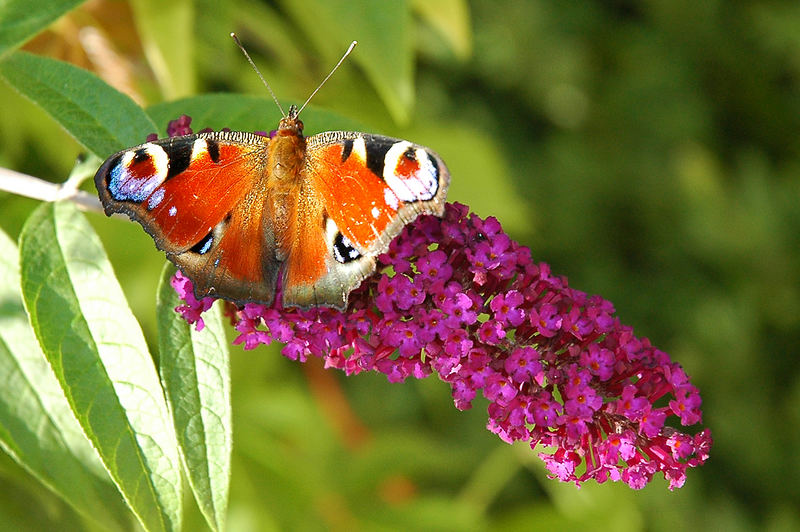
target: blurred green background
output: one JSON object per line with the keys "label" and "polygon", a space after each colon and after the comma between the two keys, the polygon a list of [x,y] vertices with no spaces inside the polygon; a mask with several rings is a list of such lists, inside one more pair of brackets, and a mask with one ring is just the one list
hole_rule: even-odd
{"label": "blurred green background", "polygon": [[[148,106],[197,93],[222,91],[267,98],[266,92],[227,34],[237,31],[283,103],[305,100],[352,39],[361,41],[353,55],[314,100],[313,106],[333,110],[367,131],[406,138],[432,147],[448,162],[453,178],[450,199],[466,203],[481,216],[497,216],[507,231],[576,287],[613,301],[622,320],[680,362],[703,393],[705,420],[716,439],[708,465],[690,472],[685,487],[671,494],[660,477],[640,493],[618,485],[587,485],[580,490],[550,480],[530,448],[505,445],[485,429],[485,403],[478,401],[470,412],[455,411],[446,385],[434,379],[393,385],[377,374],[352,377],[283,359],[278,348],[233,351],[234,451],[229,523],[230,530],[498,530],[502,529],[607,530],[800,530],[800,458],[793,445],[800,441],[800,375],[796,361],[800,330],[800,5],[795,1],[503,1],[415,0],[386,2],[302,0],[212,2],[214,1],[91,1],[53,24],[24,48],[86,67]],[[64,180],[81,148],[40,110],[0,82],[0,165],[56,182]],[[90,214],[151,343],[155,347],[155,286],[164,259],[138,225]],[[0,525],[6,529],[81,529],[80,518],[5,456],[0,456]],[[0,227],[15,237],[36,202],[0,192]],[[276,125],[277,114],[250,118],[267,131]],[[203,527],[199,513],[190,507],[185,530]],[[308,134],[322,127],[307,121]]]}

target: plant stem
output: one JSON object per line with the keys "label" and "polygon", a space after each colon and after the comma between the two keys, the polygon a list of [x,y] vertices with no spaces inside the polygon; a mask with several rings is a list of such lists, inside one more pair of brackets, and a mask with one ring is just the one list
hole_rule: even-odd
{"label": "plant stem", "polygon": [[4,191],[19,195],[50,202],[65,200],[72,201],[81,209],[86,211],[103,212],[99,199],[93,195],[77,189],[76,184],[70,179],[63,184],[52,183],[33,176],[0,167],[0,191]]}

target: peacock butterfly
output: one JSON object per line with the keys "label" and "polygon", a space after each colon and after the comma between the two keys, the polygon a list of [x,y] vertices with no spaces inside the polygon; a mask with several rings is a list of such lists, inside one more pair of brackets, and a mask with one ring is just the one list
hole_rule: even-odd
{"label": "peacock butterfly", "polygon": [[350,292],[375,270],[376,257],[386,251],[392,239],[421,213],[442,216],[450,175],[442,159],[430,149],[402,140],[356,132],[331,131],[304,138],[298,107],[292,106],[280,121],[277,131],[269,137],[238,131],[220,131],[160,139],[118,152],[108,158],[96,173],[95,183],[106,214],[123,213],[143,226],[160,250],[193,281],[196,297],[213,296],[242,304],[248,302],[272,304],[280,280],[283,307],[328,306],[344,310]]}

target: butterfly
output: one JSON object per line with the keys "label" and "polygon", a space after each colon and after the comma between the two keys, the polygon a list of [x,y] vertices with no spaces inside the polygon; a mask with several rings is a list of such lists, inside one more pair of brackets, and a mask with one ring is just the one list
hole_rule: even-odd
{"label": "butterfly", "polygon": [[271,305],[280,289],[282,306],[307,308],[321,306],[346,309],[349,293],[376,270],[376,259],[407,224],[423,214],[442,216],[450,177],[446,165],[434,151],[409,141],[356,132],[330,131],[305,138],[298,108],[292,105],[270,137],[239,131],[220,131],[160,139],[121,151],[109,157],[95,174],[95,183],[106,214],[123,213],[141,225],[171,262],[193,281],[196,297],[213,296],[241,304],[252,302]]}

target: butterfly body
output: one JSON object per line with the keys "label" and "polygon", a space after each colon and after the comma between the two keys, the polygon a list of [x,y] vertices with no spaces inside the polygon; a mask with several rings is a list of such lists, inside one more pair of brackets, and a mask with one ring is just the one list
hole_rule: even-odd
{"label": "butterfly body", "polygon": [[280,285],[283,307],[328,306],[345,309],[349,292],[375,270],[375,260],[407,223],[421,214],[442,215],[450,175],[440,157],[430,150],[407,141],[360,133],[336,131],[305,137],[296,109],[292,108],[271,137],[241,132],[212,132],[157,140],[113,154],[96,173],[95,183],[107,214],[124,213],[144,227],[167,257],[192,279],[197,297],[209,295],[240,303],[251,302],[271,304]]}

